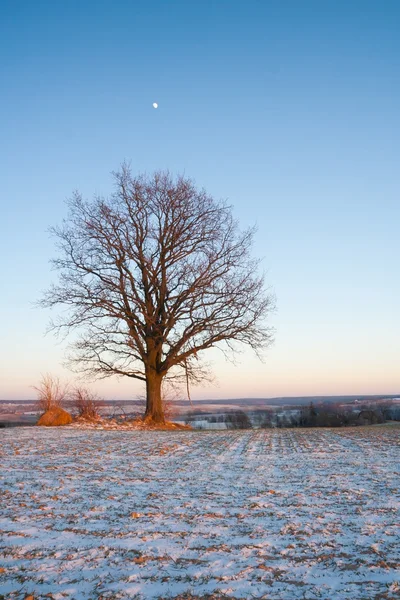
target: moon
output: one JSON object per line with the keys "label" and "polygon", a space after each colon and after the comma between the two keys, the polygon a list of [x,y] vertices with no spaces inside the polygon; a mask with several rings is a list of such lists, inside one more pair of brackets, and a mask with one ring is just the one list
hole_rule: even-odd
{"label": "moon", "polygon": [[157,109],[158,107],[158,103],[154,102],[152,105],[154,109]]}

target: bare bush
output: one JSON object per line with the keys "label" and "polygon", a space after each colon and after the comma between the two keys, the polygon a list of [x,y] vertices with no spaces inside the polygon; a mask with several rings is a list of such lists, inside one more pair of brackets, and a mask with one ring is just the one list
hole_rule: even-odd
{"label": "bare bush", "polygon": [[64,404],[68,396],[68,385],[61,383],[58,377],[56,377],[50,374],[44,374],[38,386],[33,386],[37,393],[38,397],[36,404],[37,408],[42,414],[52,409],[60,407]]}
{"label": "bare bush", "polygon": [[87,389],[82,387],[76,387],[73,391],[72,397],[73,405],[77,412],[79,417],[89,420],[98,420],[100,417],[100,412],[101,402],[99,398],[93,393]]}

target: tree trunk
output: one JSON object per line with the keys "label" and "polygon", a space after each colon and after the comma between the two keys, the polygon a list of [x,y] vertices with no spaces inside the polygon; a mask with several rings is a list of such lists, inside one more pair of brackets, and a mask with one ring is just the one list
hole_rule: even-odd
{"label": "tree trunk", "polygon": [[161,424],[165,423],[164,411],[162,402],[161,389],[162,377],[152,369],[148,369],[146,376],[146,403],[145,420],[155,422],[153,423]]}

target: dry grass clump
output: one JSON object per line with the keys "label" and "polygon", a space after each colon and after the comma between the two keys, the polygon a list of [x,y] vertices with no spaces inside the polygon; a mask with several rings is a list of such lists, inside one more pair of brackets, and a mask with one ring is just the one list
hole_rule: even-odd
{"label": "dry grass clump", "polygon": [[43,414],[39,419],[37,423],[38,426],[61,426],[68,425],[74,421],[71,415],[61,407],[52,407]]}
{"label": "dry grass clump", "polygon": [[60,406],[67,400],[68,386],[61,384],[59,378],[46,373],[42,378],[38,386],[33,386],[38,395],[37,408],[42,414],[37,423],[40,426],[62,426],[72,423],[72,416]]}

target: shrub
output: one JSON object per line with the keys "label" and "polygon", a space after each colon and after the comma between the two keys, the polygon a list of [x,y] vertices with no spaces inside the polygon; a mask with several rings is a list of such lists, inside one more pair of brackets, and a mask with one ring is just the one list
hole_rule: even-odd
{"label": "shrub", "polygon": [[73,390],[72,399],[73,405],[77,412],[79,417],[89,420],[98,420],[100,417],[100,410],[101,402],[97,396],[85,388],[81,387],[77,387]]}
{"label": "shrub", "polygon": [[66,400],[68,395],[68,386],[60,383],[59,378],[48,374],[42,376],[42,378],[38,386],[33,386],[38,395],[37,403],[36,404],[39,411],[43,414],[52,409],[61,407]]}

